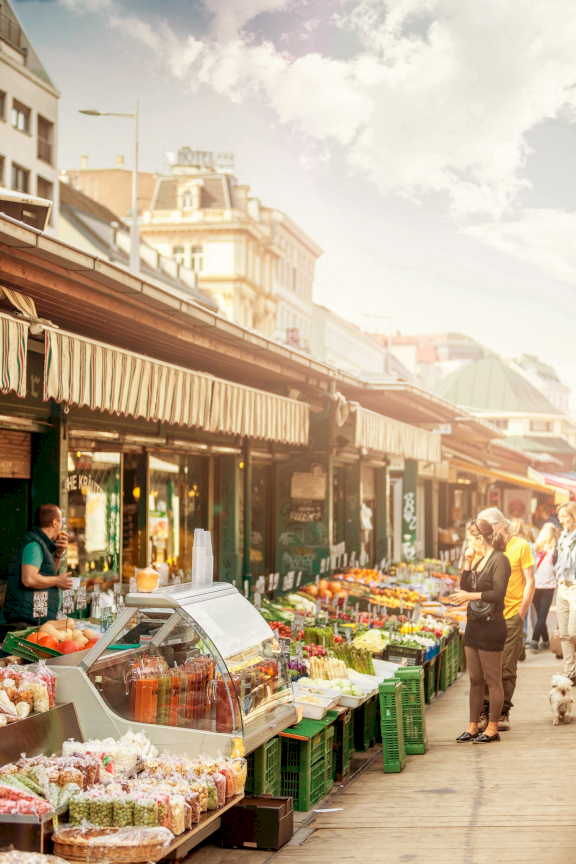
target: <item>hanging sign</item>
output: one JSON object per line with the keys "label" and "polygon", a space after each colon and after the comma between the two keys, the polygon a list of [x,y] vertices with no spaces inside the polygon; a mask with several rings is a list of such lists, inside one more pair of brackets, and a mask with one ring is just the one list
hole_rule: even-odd
{"label": "hanging sign", "polygon": [[62,590],[62,611],[65,613],[69,613],[74,611],[74,598],[72,589]]}
{"label": "hanging sign", "polygon": [[261,606],[261,594],[257,591],[254,595],[254,608],[258,610],[260,610]]}
{"label": "hanging sign", "polygon": [[287,662],[290,658],[290,653],[291,639],[288,637],[279,637],[280,648],[281,652],[287,659]]}
{"label": "hanging sign", "polygon": [[35,591],[33,595],[33,618],[37,619],[48,615],[48,591]]}
{"label": "hanging sign", "polygon": [[76,609],[79,611],[85,609],[87,605],[86,594],[86,585],[84,584],[78,587],[76,594]]}
{"label": "hanging sign", "polygon": [[111,626],[112,620],[112,607],[105,607],[101,609],[100,618],[101,626],[104,632]]}

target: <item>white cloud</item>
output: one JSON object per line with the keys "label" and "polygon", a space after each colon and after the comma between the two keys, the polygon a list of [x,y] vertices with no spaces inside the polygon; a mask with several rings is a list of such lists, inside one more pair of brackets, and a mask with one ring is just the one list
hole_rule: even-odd
{"label": "white cloud", "polygon": [[256,16],[265,12],[272,12],[281,10],[289,4],[290,0],[203,0],[205,6],[214,15],[213,28],[217,38],[227,40],[234,38],[245,24],[253,20]]}
{"label": "white cloud", "polygon": [[554,209],[536,209],[524,211],[519,219],[512,221],[490,223],[464,228],[464,233],[483,243],[537,267],[549,276],[571,283],[576,284],[576,247],[574,241],[576,234],[576,214]]}
{"label": "white cloud", "polygon": [[151,25],[133,16],[126,16],[120,17],[113,14],[108,20],[108,25],[123,32],[142,43],[157,53],[161,52],[163,48],[164,42],[158,31],[153,29]]}

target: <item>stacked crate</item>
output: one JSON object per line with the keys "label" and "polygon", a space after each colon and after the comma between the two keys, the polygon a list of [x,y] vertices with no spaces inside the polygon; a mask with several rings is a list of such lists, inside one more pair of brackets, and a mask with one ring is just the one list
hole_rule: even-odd
{"label": "stacked crate", "polygon": [[381,731],[383,750],[383,773],[399,773],[404,766],[406,759],[406,753],[404,740],[402,702],[402,692],[403,682],[397,679],[387,679],[379,685],[379,695],[381,722]]}
{"label": "stacked crate", "polygon": [[328,727],[318,732],[311,738],[304,740],[282,737],[281,778],[282,776],[281,792],[282,796],[291,796],[294,800],[294,810],[307,812],[325,795],[327,772],[327,737]]}
{"label": "stacked crate", "polygon": [[402,682],[402,711],[404,738],[406,753],[410,755],[423,754],[427,748],[427,737],[425,717],[424,674],[422,667],[399,667],[394,676]]}
{"label": "stacked crate", "polygon": [[257,794],[263,794],[281,795],[281,763],[282,743],[280,738],[276,736],[265,743],[255,751],[247,756],[247,776],[245,788],[246,792]]}

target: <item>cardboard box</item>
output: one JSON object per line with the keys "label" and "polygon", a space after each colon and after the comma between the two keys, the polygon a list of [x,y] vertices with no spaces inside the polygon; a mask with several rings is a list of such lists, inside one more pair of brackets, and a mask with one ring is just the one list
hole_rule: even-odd
{"label": "cardboard box", "polygon": [[222,815],[222,844],[224,848],[248,848],[278,850],[293,837],[293,798],[264,795],[247,797]]}

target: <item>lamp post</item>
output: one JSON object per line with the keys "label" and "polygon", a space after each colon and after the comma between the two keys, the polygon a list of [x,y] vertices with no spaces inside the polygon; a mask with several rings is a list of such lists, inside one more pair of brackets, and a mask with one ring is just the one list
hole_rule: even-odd
{"label": "lamp post", "polygon": [[138,202],[138,137],[139,103],[137,99],[135,114],[131,114],[108,112],[102,112],[92,109],[80,110],[79,113],[91,116],[108,116],[129,118],[135,120],[135,156],[132,180],[132,215],[130,253],[130,271],[138,276],[140,263],[139,252]]}

